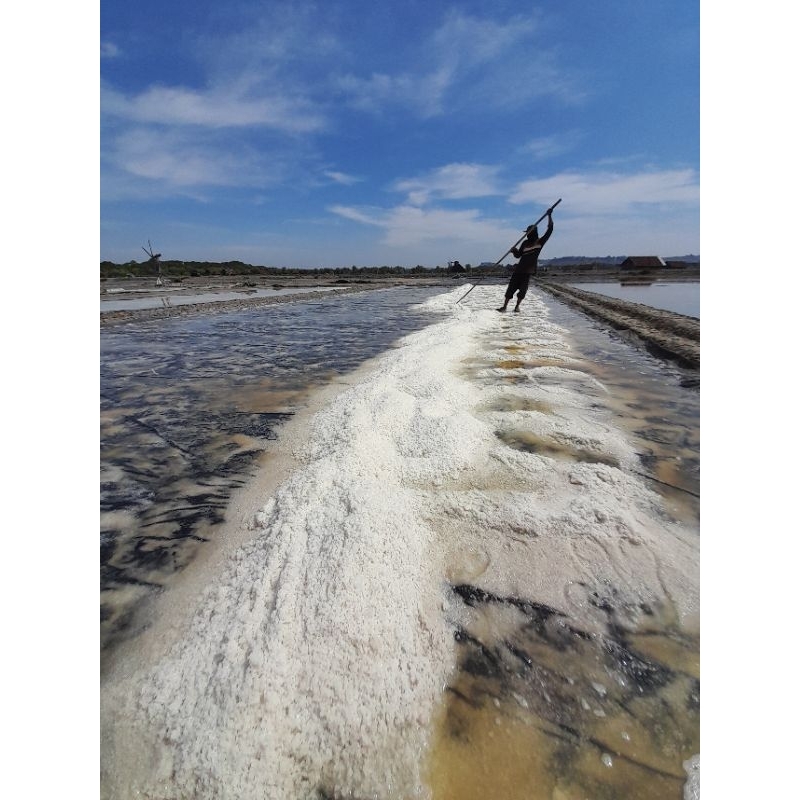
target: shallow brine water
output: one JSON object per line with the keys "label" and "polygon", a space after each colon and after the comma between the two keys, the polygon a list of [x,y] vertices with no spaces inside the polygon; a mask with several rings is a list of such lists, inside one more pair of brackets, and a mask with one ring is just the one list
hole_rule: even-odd
{"label": "shallow brine water", "polygon": [[651,282],[645,285],[635,283],[613,282],[587,282],[570,284],[575,288],[634,303],[642,304],[700,319],[700,282],[694,282]]}
{"label": "shallow brine water", "polygon": [[253,537],[209,583],[192,618],[157,658],[112,681],[104,692],[104,797],[527,797],[558,798],[681,797],[699,749],[699,401],[695,376],[661,362],[553,299],[532,292],[519,315],[494,312],[503,287],[479,286],[457,307],[464,290],[392,290],[246,314],[131,327],[104,337],[105,514],[127,523],[106,530],[108,636],[137,629],[122,618],[135,602],[114,602],[129,578],[166,586],[197,538],[210,538],[233,488],[253,473],[272,425],[304,404],[305,392],[394,343],[398,333],[417,329],[378,361],[375,369],[312,418],[296,472],[265,502]]}

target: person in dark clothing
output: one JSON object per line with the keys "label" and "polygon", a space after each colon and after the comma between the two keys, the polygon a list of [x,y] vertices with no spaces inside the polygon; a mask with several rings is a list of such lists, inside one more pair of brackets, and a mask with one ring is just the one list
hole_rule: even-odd
{"label": "person in dark clothing", "polygon": [[514,269],[505,293],[505,302],[497,311],[505,312],[510,299],[517,293],[517,300],[513,311],[519,312],[521,303],[527,293],[530,277],[537,274],[539,254],[553,232],[552,209],[547,211],[548,223],[547,229],[543,237],[539,238],[537,226],[533,225],[528,227],[526,239],[522,242],[521,246],[512,248],[511,253],[520,260]]}

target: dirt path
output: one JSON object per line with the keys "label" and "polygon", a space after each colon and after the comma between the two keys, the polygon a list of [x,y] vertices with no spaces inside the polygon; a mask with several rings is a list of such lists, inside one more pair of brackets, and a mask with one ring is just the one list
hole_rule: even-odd
{"label": "dirt path", "polygon": [[619,331],[628,331],[640,338],[654,355],[674,360],[684,367],[700,370],[700,320],[672,312],[652,308],[645,305],[618,300],[594,293],[539,280],[536,286],[557,298],[595,318],[604,321]]}

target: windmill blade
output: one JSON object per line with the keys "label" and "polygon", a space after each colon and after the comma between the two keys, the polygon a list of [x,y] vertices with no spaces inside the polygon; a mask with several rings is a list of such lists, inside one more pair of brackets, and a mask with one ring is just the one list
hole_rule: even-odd
{"label": "windmill blade", "polygon": [[142,246],[143,251],[151,258],[153,257],[152,254],[152,252],[148,252],[148,250],[143,247]]}

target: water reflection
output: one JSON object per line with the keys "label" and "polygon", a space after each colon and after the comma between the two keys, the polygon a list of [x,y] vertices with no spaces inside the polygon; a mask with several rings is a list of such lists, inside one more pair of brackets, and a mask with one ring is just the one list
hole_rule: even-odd
{"label": "water reflection", "polygon": [[568,284],[579,290],[592,292],[628,302],[638,303],[700,319],[700,282],[654,282],[645,283],[603,282],[593,283],[589,282]]}

